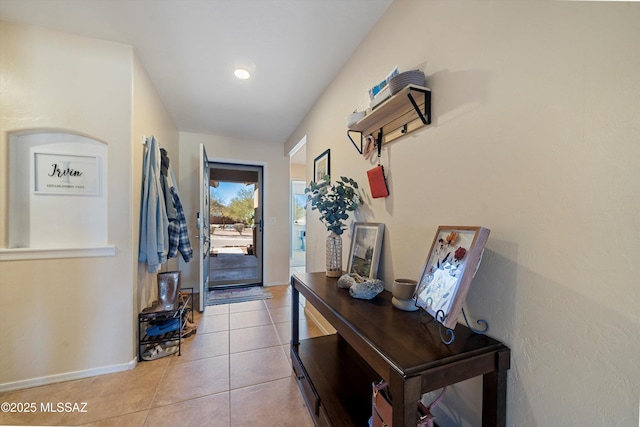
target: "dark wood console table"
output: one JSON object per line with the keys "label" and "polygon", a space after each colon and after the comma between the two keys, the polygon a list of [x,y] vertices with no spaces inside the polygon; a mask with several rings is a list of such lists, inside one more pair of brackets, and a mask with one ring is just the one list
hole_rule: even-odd
{"label": "dark wood console table", "polygon": [[[417,402],[424,393],[477,376],[483,375],[482,426],[506,426],[506,389],[507,371],[510,366],[510,349],[500,342],[485,335],[475,334],[465,326],[459,324],[455,329],[455,341],[447,346],[441,342],[437,322],[424,322],[425,313],[400,311],[392,306],[390,293],[386,291],[371,300],[352,299],[347,289],[337,288],[337,280],[326,277],[325,273],[312,273],[292,276],[292,319],[291,352],[292,365],[308,407],[317,426],[366,426],[371,413],[371,382],[383,379],[389,383],[393,402],[393,426],[415,427],[417,418]],[[337,330],[337,334],[300,340],[298,326],[300,293]]]}

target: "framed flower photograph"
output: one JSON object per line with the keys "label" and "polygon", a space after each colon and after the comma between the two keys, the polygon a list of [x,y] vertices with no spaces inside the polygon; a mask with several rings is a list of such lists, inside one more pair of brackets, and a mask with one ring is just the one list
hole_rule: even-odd
{"label": "framed flower photograph", "polygon": [[326,176],[330,176],[330,149],[328,149],[314,159],[314,181],[317,183],[321,181]]}
{"label": "framed flower photograph", "polygon": [[365,278],[377,278],[377,274],[384,231],[384,224],[380,223],[373,223],[355,222],[354,226],[347,269],[347,273],[355,273]]}
{"label": "framed flower photograph", "polygon": [[433,242],[427,260],[424,266],[415,292],[416,304],[449,329],[454,329],[472,280],[479,265],[486,242],[490,233],[489,229],[481,227],[457,226],[439,226]]}

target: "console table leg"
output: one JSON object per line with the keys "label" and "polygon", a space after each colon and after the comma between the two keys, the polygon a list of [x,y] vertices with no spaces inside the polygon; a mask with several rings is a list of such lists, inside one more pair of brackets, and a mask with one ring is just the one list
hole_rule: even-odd
{"label": "console table leg", "polygon": [[506,401],[507,375],[506,371],[490,372],[483,376],[483,395],[482,427],[506,427]]}
{"label": "console table leg", "polygon": [[291,333],[291,339],[290,343],[291,347],[297,347],[299,343],[299,292],[294,286],[293,282],[293,278],[291,278],[291,308],[292,312]]}
{"label": "console table leg", "polygon": [[421,398],[421,376],[404,378],[395,372],[391,372],[390,385],[390,389],[393,401],[393,425],[415,427],[417,418],[417,403]]}

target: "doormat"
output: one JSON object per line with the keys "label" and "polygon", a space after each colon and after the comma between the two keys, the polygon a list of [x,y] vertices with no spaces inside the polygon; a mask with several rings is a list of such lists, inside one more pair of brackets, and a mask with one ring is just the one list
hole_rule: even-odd
{"label": "doormat", "polygon": [[210,290],[208,294],[207,305],[210,306],[214,305],[227,304],[250,301],[268,299],[273,297],[269,291],[263,289],[263,287],[243,287],[241,288],[236,288],[216,289]]}

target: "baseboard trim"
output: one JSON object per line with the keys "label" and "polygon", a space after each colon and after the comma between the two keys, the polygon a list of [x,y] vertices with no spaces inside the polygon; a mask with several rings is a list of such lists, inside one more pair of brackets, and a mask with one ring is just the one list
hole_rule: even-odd
{"label": "baseboard trim", "polygon": [[290,283],[288,282],[271,282],[267,283],[263,283],[263,287],[267,287],[278,286],[287,285]]}
{"label": "baseboard trim", "polygon": [[304,311],[306,315],[321,331],[325,335],[330,335],[336,333],[336,330],[315,310],[310,310],[309,306],[305,306]]}
{"label": "baseboard trim", "polygon": [[107,366],[85,370],[58,374],[18,381],[5,383],[0,384],[0,392],[3,392],[28,388],[56,383],[107,374],[125,371],[133,369],[137,363],[137,358],[134,358],[133,360],[127,363]]}

